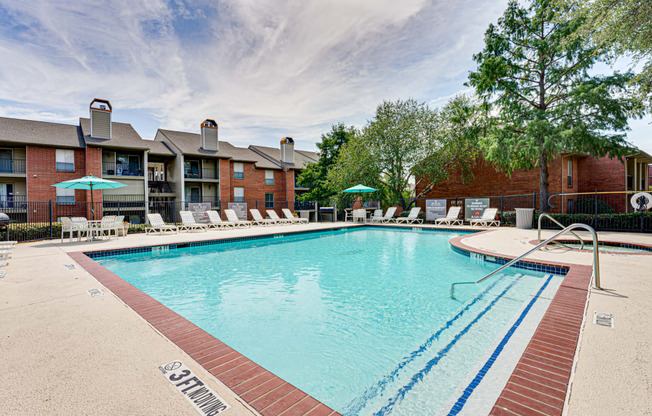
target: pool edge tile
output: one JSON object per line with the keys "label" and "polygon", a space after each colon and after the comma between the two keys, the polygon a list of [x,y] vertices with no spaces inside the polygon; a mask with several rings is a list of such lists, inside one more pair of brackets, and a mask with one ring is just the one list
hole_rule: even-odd
{"label": "pool edge tile", "polygon": [[[235,395],[259,412],[264,409],[259,409],[251,403],[259,399],[258,406],[270,399],[275,398],[266,408],[276,404],[292,392],[301,390],[265,369],[261,366],[235,350],[233,359],[221,365],[215,366],[216,359],[201,365],[195,357],[201,350],[191,353],[186,350],[191,349],[188,345],[196,347],[204,343],[197,340],[206,337],[206,342],[213,340],[226,345],[219,340],[146,294],[96,262],[84,252],[68,252],[67,254],[85,270],[114,294],[131,309],[192,359],[214,377]],[[261,395],[248,400],[241,396],[265,384],[274,379],[278,379],[281,383],[278,387]],[[236,393],[233,389],[265,373],[266,371],[273,375],[270,379],[240,394]],[[309,395],[305,394],[297,402],[311,397],[317,404],[302,414],[318,414],[313,412],[317,408],[327,410],[329,415],[340,415],[331,408]],[[257,367],[264,370],[234,385],[231,379]],[[138,311],[153,308],[157,310],[156,315],[146,318]],[[277,398],[278,393],[272,394],[276,389],[282,386],[289,386],[283,389],[292,389],[287,393]],[[239,367],[250,363],[256,365],[243,372],[233,372]],[[274,414],[281,414],[297,403],[293,402],[286,407],[281,409],[282,405],[277,405],[279,410]],[[185,341],[190,342],[185,348],[180,346]],[[265,401],[261,399],[268,394],[271,394]],[[236,367],[235,360],[239,360]]]}

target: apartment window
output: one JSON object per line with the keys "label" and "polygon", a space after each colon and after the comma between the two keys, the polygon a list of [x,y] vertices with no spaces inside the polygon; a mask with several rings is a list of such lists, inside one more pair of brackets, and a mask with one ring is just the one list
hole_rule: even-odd
{"label": "apartment window", "polygon": [[56,170],[58,171],[75,172],[74,161],[74,150],[56,149]]}
{"label": "apartment window", "polygon": [[272,193],[266,193],[265,196],[265,208],[274,208],[274,194]]}
{"label": "apartment window", "polygon": [[567,162],[567,185],[568,187],[572,187],[573,186],[573,182],[572,173],[573,175],[572,168],[572,159],[568,159]]}
{"label": "apartment window", "polygon": [[242,187],[234,187],[234,202],[244,202],[244,188]]}
{"label": "apartment window", "polygon": [[244,165],[243,163],[235,162],[234,165],[234,178],[237,179],[243,179],[244,177]]}
{"label": "apartment window", "polygon": [[274,185],[274,171],[272,170],[266,170],[265,173],[265,185]]}
{"label": "apartment window", "polygon": [[184,169],[185,177],[188,178],[199,178],[201,177],[200,172],[200,162],[197,160],[186,160],[188,161],[184,161]]}
{"label": "apartment window", "polygon": [[68,189],[56,187],[56,191],[57,205],[75,205],[75,189]]}
{"label": "apartment window", "polygon": [[201,191],[200,187],[196,186],[186,186],[185,190],[186,196],[186,202],[196,203],[200,202],[201,198]]}

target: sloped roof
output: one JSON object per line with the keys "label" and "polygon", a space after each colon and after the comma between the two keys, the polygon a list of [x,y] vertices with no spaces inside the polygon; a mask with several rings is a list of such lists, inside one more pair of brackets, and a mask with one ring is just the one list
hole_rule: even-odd
{"label": "sloped roof", "polygon": [[74,125],[57,123],[28,120],[0,117],[0,142],[14,143],[23,145],[28,144],[73,148],[83,148],[84,144],[79,127]]}
{"label": "sloped roof", "polygon": [[270,161],[258,154],[247,148],[237,147],[225,141],[219,141],[219,151],[214,151],[206,150],[201,148],[201,135],[197,133],[193,133],[163,129],[157,130],[164,136],[185,155],[205,158],[207,157],[226,158],[234,161],[255,163],[256,168],[271,169],[281,169],[281,166]]}
{"label": "sloped roof", "polygon": [[280,148],[276,148],[264,146],[251,145],[250,148],[279,164],[284,165],[290,168],[299,169],[304,169],[308,163],[316,163],[319,159],[319,155],[316,152],[294,149],[294,164],[282,163],[280,159]]}
{"label": "sloped roof", "polygon": [[144,150],[149,150],[151,154],[158,155],[174,155],[174,152],[163,143],[159,141],[149,140],[144,140],[136,131],[131,124],[126,123],[112,122],[112,127],[111,139],[103,139],[91,137],[90,132],[90,119],[86,118],[80,118],[80,126],[83,138],[86,144],[101,147],[108,147],[125,149]]}

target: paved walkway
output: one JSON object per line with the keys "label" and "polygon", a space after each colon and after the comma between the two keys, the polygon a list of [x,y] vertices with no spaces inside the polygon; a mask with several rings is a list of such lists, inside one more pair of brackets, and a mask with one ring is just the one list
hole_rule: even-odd
{"label": "paved walkway", "polygon": [[[330,228],[332,223],[285,227],[258,227],[240,230],[160,236],[131,235],[124,239],[86,243],[38,242],[18,245],[7,269],[7,275],[0,284],[0,365],[11,380],[0,383],[3,414],[119,414],[123,415],[150,414],[197,415],[183,396],[176,391],[157,369],[158,365],[180,359],[232,406],[227,415],[257,414],[175,345],[170,342],[79,266],[69,271],[64,265],[74,263],[66,253],[72,251],[97,250],[143,245],[152,245],[295,230]],[[652,414],[652,367],[649,356],[652,349],[652,314],[649,301],[652,297],[652,255],[625,255],[603,254],[601,260],[603,291],[591,291],[587,318],[580,345],[579,358],[566,412],[572,415]],[[517,256],[531,246],[529,241],[536,238],[536,232],[506,228],[465,238],[464,243],[470,246]],[[583,264],[591,264],[591,254],[552,249],[532,255],[542,260]],[[600,233],[601,239],[652,244],[652,235]],[[614,329],[594,325],[591,320],[594,311],[615,313]],[[105,290],[105,296],[92,298],[85,291],[95,288]]]}

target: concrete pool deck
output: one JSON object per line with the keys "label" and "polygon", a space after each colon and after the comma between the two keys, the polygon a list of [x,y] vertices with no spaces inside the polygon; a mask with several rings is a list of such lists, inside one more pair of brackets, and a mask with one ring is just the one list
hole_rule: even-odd
{"label": "concrete pool deck", "polygon": [[[12,382],[0,385],[4,414],[197,414],[190,404],[158,371],[156,366],[179,359],[233,407],[224,414],[241,415],[258,413],[120,300],[78,265],[73,271],[63,265],[76,263],[66,253],[109,249],[327,228],[343,224],[324,223],[298,226],[260,227],[226,231],[159,236],[131,235],[124,239],[60,244],[60,239],[18,245],[7,269],[7,276],[0,281],[0,343],[4,371],[12,377]],[[591,292],[569,402],[564,411],[572,415],[646,414],[652,412],[648,398],[652,396],[652,367],[648,356],[652,343],[651,314],[648,302],[652,293],[652,256],[613,254],[601,254],[602,286],[608,290]],[[515,256],[532,247],[528,242],[536,237],[536,231],[505,228],[462,238],[464,244],[481,250]],[[591,253],[555,249],[535,253],[529,258],[555,262],[590,265]],[[652,244],[652,235],[622,233],[599,233],[603,240]],[[593,325],[593,311],[614,313],[615,325],[614,329]],[[105,291],[104,297],[92,298],[85,292],[95,287]]]}

